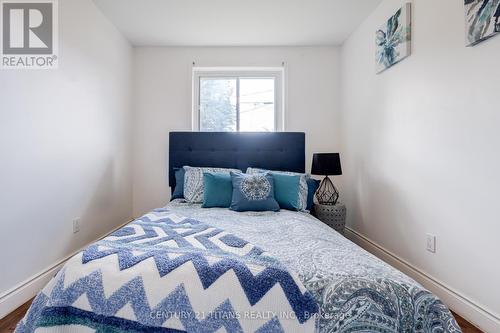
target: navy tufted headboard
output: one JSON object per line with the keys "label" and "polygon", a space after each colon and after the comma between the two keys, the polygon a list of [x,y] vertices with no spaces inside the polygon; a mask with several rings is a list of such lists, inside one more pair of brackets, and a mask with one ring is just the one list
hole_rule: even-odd
{"label": "navy tufted headboard", "polygon": [[175,175],[173,169],[185,166],[235,168],[245,172],[248,167],[253,167],[274,170],[292,171],[301,173],[305,172],[305,134],[289,132],[263,133],[202,132],[170,132],[169,143],[169,184],[172,190],[175,186]]}

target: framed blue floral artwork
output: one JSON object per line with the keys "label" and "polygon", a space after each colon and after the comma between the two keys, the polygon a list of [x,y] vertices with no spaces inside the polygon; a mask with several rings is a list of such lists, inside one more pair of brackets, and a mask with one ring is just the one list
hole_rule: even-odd
{"label": "framed blue floral artwork", "polygon": [[376,31],[376,36],[375,40],[376,44],[376,69],[377,73],[380,73],[406,58],[411,54],[411,3],[407,3],[397,11],[394,15],[390,17],[386,23]]}
{"label": "framed blue floral artwork", "polygon": [[467,46],[473,46],[499,33],[500,33],[500,0],[464,0],[465,8],[466,34]]}

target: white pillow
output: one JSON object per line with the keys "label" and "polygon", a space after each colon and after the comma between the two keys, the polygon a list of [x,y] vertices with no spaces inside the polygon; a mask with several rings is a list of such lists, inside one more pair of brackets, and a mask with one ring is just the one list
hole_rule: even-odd
{"label": "white pillow", "polygon": [[260,173],[268,171],[272,173],[282,174],[287,175],[300,176],[299,187],[299,204],[298,211],[307,211],[307,206],[308,190],[307,179],[310,178],[310,175],[302,173],[291,172],[287,171],[277,171],[254,168],[249,167],[246,171],[247,174],[251,174]]}
{"label": "white pillow", "polygon": [[184,198],[187,202],[194,203],[202,203],[203,201],[204,188],[203,177],[203,173],[206,172],[230,173],[231,172],[241,172],[241,170],[237,169],[218,168],[206,167],[196,167],[184,166],[185,173],[184,178]]}

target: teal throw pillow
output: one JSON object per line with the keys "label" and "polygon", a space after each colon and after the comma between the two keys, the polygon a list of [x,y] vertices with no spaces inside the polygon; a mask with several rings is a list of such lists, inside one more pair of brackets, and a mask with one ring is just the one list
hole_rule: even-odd
{"label": "teal throw pillow", "polygon": [[203,194],[203,202],[202,207],[205,208],[221,207],[222,208],[229,208],[231,204],[232,198],[232,194],[233,190],[231,177],[229,173],[205,172],[203,174],[204,191]]}
{"label": "teal throw pillow", "polygon": [[296,211],[300,210],[300,197],[299,199],[300,183],[301,177],[298,175],[288,175],[280,173],[270,172],[274,180],[275,192],[275,198],[281,208]]}

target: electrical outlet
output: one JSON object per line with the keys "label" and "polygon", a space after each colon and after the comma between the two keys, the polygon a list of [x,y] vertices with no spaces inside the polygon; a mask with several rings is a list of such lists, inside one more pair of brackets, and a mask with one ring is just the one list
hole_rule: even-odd
{"label": "electrical outlet", "polygon": [[427,234],[426,245],[427,251],[431,252],[432,253],[436,253],[436,236],[431,234]]}
{"label": "electrical outlet", "polygon": [[73,233],[75,234],[79,232],[80,230],[80,220],[81,219],[77,218],[73,220]]}

